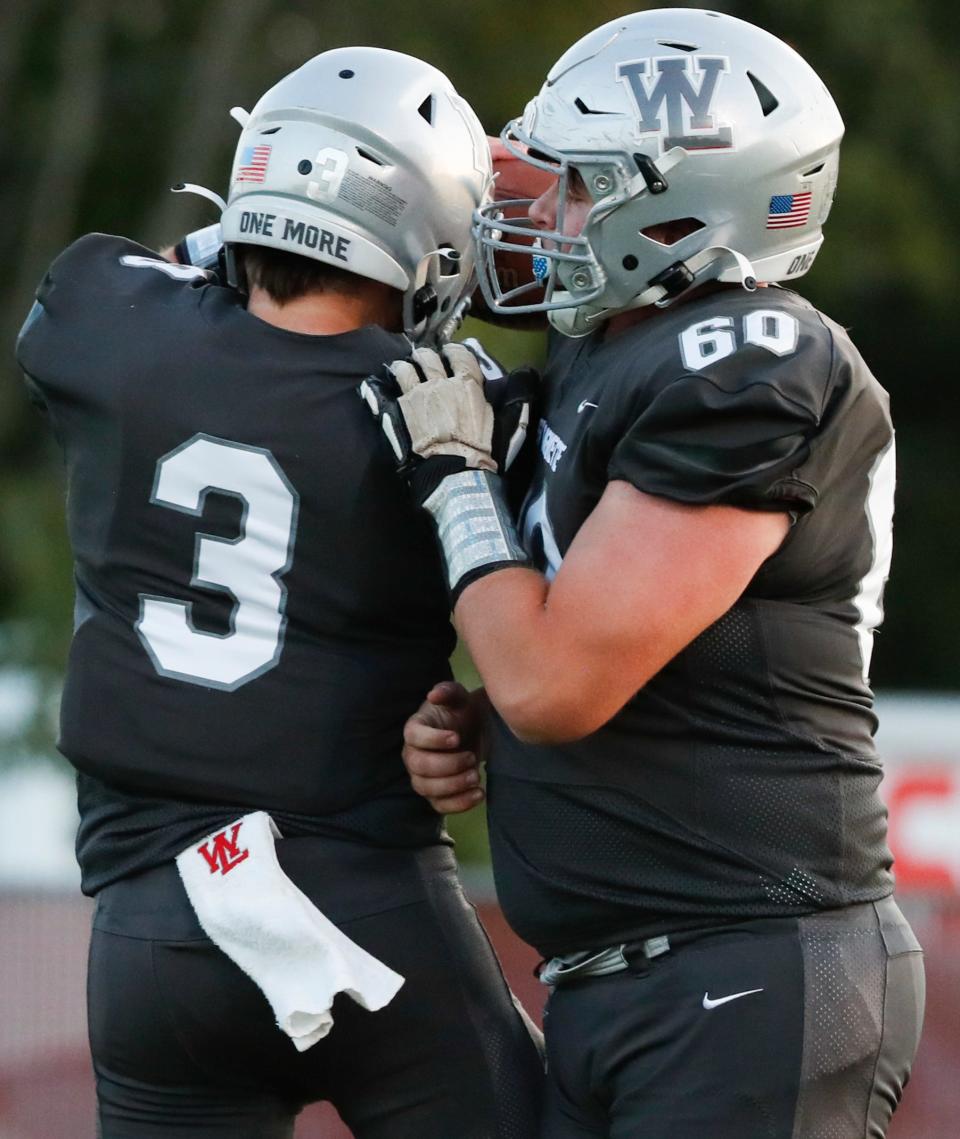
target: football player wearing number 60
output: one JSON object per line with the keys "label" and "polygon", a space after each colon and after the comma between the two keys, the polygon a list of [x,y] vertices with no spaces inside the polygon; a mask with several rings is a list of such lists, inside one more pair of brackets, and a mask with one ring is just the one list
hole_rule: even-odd
{"label": "football player wearing number 60", "polygon": [[226,280],[114,236],[88,235],[63,252],[45,276],[18,343],[18,358],[64,449],[69,483],[68,520],[76,565],[76,624],[62,705],[61,749],[78,770],[82,889],[98,897],[90,960],[89,1021],[103,1139],[179,1136],[270,1139],[292,1136],[294,1116],[308,1101],[331,1100],[358,1139],[522,1139],[534,1133],[543,1072],[538,1043],[514,1004],[476,915],[463,899],[442,821],[411,788],[401,760],[403,722],[446,663],[453,641],[434,535],[375,446],[377,429],[355,393],[361,377],[419,344],[443,342],[474,279],[469,219],[490,191],[490,154],[479,122],[442,73],[416,59],[375,48],[325,52],[282,80],[245,115],[222,222]]}
{"label": "football player wearing number 60", "polygon": [[[799,1139],[884,1135],[915,1057],[923,1006],[922,952],[894,902],[868,667],[891,550],[894,449],[887,397],[842,329],[785,286],[811,267],[835,190],[842,121],[825,85],[793,50],[759,28],[715,12],[668,8],[622,17],[588,34],[558,61],[541,91],[502,135],[515,184],[524,165],[555,180],[536,200],[481,206],[477,227],[488,306],[500,317],[546,313],[551,332],[537,470],[515,535],[479,437],[475,464],[445,457],[433,414],[439,396],[411,385],[400,398],[381,382],[379,410],[431,445],[414,481],[443,541],[457,622],[486,686],[485,699],[441,685],[408,725],[406,758],[416,786],[442,810],[464,809],[475,802],[477,731],[487,699],[488,810],[497,892],[510,923],[546,958],[548,1090],[543,1139]],[[500,287],[495,259],[533,235],[531,284]],[[480,392],[475,368],[460,383]]]}

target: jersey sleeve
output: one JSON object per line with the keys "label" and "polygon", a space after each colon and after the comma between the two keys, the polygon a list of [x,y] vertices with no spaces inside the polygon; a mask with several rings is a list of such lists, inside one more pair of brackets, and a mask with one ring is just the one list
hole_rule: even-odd
{"label": "jersey sleeve", "polygon": [[762,349],[747,349],[701,373],[684,373],[663,384],[634,417],[612,453],[608,468],[608,478],[625,480],[644,492],[690,504],[724,504],[764,510],[786,510],[798,516],[815,507],[821,489],[807,481],[805,467],[820,420],[820,409],[827,378],[816,351],[793,355],[787,360],[769,360]]}
{"label": "jersey sleeve", "polygon": [[142,318],[147,302],[158,299],[158,294],[208,282],[209,276],[201,269],[170,264],[161,255],[125,238],[92,233],[77,240],[54,260],[37,289],[35,301],[17,338],[16,357],[28,380],[28,387],[35,402],[90,395],[91,384],[104,383],[114,363],[143,339]]}

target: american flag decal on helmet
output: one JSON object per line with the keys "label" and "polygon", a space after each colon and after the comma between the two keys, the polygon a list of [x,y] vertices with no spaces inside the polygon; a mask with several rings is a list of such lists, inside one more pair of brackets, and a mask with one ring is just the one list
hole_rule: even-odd
{"label": "american flag decal on helmet", "polygon": [[236,182],[264,183],[272,149],[270,145],[260,144],[250,146],[244,149],[241,155],[235,179]]}
{"label": "american flag decal on helmet", "polygon": [[773,229],[798,227],[807,224],[811,207],[812,191],[808,190],[796,193],[775,195],[771,197],[766,228]]}

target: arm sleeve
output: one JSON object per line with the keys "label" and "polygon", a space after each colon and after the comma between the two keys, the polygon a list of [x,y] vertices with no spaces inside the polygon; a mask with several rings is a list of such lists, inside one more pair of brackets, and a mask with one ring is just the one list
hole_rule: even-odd
{"label": "arm sleeve", "polygon": [[613,451],[608,468],[608,478],[624,480],[647,493],[691,504],[725,504],[764,510],[785,510],[797,515],[815,507],[820,491],[796,475],[809,455],[810,442],[817,430],[819,417],[807,383],[795,391],[772,377],[740,376],[734,385],[717,376],[685,374],[663,387],[639,413]]}

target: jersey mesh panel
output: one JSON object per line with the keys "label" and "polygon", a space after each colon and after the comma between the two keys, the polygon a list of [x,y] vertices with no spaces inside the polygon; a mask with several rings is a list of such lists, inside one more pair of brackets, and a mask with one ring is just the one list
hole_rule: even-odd
{"label": "jersey mesh panel", "polygon": [[816,915],[801,921],[805,979],[805,1037],[801,1089],[794,1134],[805,1139],[848,1139],[862,1125],[864,1104],[869,1100],[882,1029],[875,1010],[882,1009],[885,978],[885,956],[881,938],[877,929],[826,930]]}

